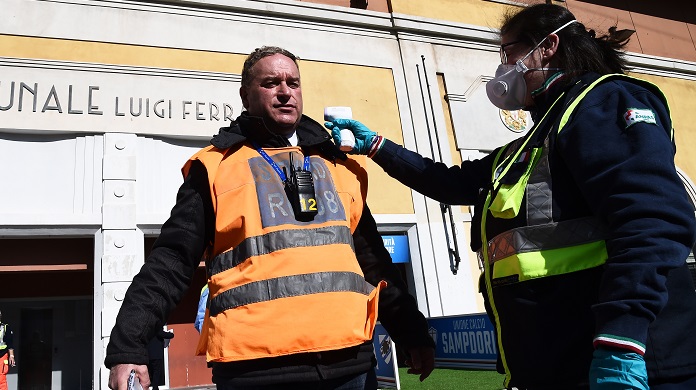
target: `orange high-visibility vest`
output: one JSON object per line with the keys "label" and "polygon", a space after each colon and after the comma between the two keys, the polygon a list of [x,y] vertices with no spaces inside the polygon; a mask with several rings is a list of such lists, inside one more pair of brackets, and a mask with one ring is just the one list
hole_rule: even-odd
{"label": "orange high-visibility vest", "polygon": [[[361,217],[367,190],[366,170],[354,159],[332,163],[318,156],[310,156],[315,189],[317,214],[312,222],[297,222],[280,177],[255,149],[247,143],[230,149],[221,150],[211,146],[202,150],[192,157],[183,170],[185,177],[193,160],[202,161],[207,171],[216,219],[213,249],[207,262],[209,299],[197,354],[206,353],[207,361],[227,362],[338,349],[361,344],[371,339],[377,316],[378,295],[385,282],[375,287],[366,282],[354,252],[352,236]],[[291,152],[295,166],[302,166],[304,155],[299,147],[263,149],[281,167],[288,167]]]}

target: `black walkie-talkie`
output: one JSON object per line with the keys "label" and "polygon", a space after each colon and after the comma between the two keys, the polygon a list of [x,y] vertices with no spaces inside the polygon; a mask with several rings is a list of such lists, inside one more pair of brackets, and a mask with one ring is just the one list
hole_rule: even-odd
{"label": "black walkie-talkie", "polygon": [[290,173],[285,183],[285,187],[288,198],[292,205],[295,216],[298,221],[311,221],[318,212],[318,208],[313,181],[313,179],[311,171],[295,167],[293,161],[292,152],[290,152],[289,164],[290,168]]}

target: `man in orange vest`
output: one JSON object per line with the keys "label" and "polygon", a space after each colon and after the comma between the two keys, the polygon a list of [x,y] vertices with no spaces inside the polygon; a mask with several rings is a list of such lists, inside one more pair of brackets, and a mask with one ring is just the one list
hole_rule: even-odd
{"label": "man in orange vest", "polygon": [[13,345],[13,333],[8,324],[2,322],[2,313],[0,310],[0,390],[8,390],[6,376],[9,370],[10,366],[14,367],[16,363],[15,360]]}
{"label": "man in orange vest", "polygon": [[224,128],[211,140],[212,145],[196,153],[183,167],[184,180],[169,220],[165,223],[148,259],[128,290],[111,335],[104,364],[110,369],[109,388],[125,390],[129,374],[133,369],[144,388],[149,385],[146,345],[188,288],[200,258],[206,253],[209,296],[197,353],[205,354],[218,390],[263,389],[293,389],[376,390],[375,361],[371,338],[378,317],[394,341],[409,354],[409,371],[424,380],[434,368],[434,344],[429,335],[427,323],[386,250],[365,200],[368,191],[364,157],[349,157],[338,149],[322,126],[303,114],[300,74],[295,55],[279,47],[261,47],[249,55],[244,63],[240,93],[245,110],[229,128]]}

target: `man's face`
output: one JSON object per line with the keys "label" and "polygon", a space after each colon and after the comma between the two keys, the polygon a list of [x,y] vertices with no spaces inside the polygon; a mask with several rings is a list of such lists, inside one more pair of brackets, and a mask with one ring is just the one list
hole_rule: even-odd
{"label": "man's face", "polygon": [[299,70],[293,60],[281,54],[274,55],[262,58],[251,69],[252,79],[249,85],[240,87],[240,95],[244,106],[250,115],[263,118],[266,125],[272,132],[284,135],[291,135],[298,124],[303,111],[303,105]]}

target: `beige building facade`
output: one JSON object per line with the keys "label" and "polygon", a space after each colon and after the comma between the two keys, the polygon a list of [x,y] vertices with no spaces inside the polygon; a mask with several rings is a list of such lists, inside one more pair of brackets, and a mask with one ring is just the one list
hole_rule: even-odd
{"label": "beige building facade", "polygon": [[[203,0],[148,1],[122,0],[3,0],[0,15],[0,160],[6,171],[0,200],[0,279],[8,292],[0,296],[3,319],[15,327],[19,367],[9,373],[10,389],[48,382],[52,389],[106,389],[108,373],[102,362],[117,312],[132,278],[138,272],[173,205],[184,162],[241,112],[240,75],[245,55],[263,44],[283,47],[299,55],[306,115],[321,121],[324,106],[351,106],[354,117],[393,141],[450,165],[480,156],[521,135],[530,123],[505,124],[506,116],[488,102],[484,84],[491,79],[499,62],[496,28],[503,12],[526,5],[520,2],[485,0],[372,0],[367,2],[342,0],[309,1]],[[479,264],[469,249],[470,208],[453,206],[451,217],[442,215],[440,204],[402,186],[371,162],[369,203],[383,235],[407,235],[410,261],[401,267],[421,310],[429,317],[484,312],[478,289]],[[693,200],[696,194],[689,177],[696,177],[696,124],[691,120],[696,89],[696,23],[693,12],[673,12],[643,5],[605,6],[601,0],[553,2],[569,8],[583,23],[602,32],[612,25],[637,31],[627,53],[634,75],[659,84],[670,101],[676,134],[678,164]],[[166,388],[182,388],[210,384],[210,374],[203,359],[192,355],[198,335],[191,325],[204,273],[200,267],[192,287],[167,324],[176,333],[168,351]],[[461,261],[456,275],[451,270],[455,241]],[[43,362],[34,376],[26,374],[31,361]]]}

